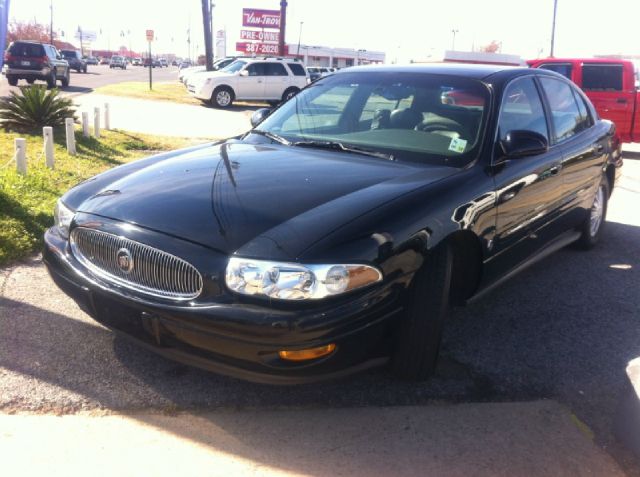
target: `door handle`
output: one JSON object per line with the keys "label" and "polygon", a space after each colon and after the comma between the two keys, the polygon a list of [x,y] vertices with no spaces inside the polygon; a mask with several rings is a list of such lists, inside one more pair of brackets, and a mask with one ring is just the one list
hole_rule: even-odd
{"label": "door handle", "polygon": [[616,103],[621,104],[627,104],[627,99],[623,98],[618,98],[616,101]]}

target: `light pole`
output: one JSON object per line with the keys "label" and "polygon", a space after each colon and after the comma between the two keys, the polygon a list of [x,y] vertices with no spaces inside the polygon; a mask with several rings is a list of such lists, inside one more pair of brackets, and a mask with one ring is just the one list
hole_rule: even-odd
{"label": "light pole", "polygon": [[298,40],[297,51],[296,56],[300,57],[300,53],[301,35],[304,21],[300,21],[299,36]]}
{"label": "light pole", "polygon": [[554,57],[555,32],[556,19],[557,7],[557,0],[554,0],[553,14],[552,27],[551,40],[550,53],[550,57]]}
{"label": "light pole", "polygon": [[452,50],[455,51],[455,40],[456,34],[460,31],[457,29],[453,29],[451,30],[452,34]]}
{"label": "light pole", "polygon": [[53,44],[53,0],[51,0],[50,3],[50,44]]}

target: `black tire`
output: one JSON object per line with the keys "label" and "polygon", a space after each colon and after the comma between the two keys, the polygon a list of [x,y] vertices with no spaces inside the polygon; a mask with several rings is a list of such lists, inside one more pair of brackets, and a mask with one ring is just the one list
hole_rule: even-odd
{"label": "black tire", "polygon": [[292,87],[284,91],[282,98],[282,102],[284,102],[288,100],[294,96],[300,91],[298,88]]}
{"label": "black tire", "polygon": [[7,78],[9,85],[14,86],[16,86],[18,82],[18,78],[14,76],[7,76]]}
{"label": "black tire", "polygon": [[424,264],[414,277],[409,292],[408,303],[405,315],[399,325],[394,338],[394,346],[391,362],[393,373],[400,378],[410,380],[424,380],[434,373],[436,367],[444,325],[449,311],[449,302],[452,273],[452,252],[449,244],[441,244],[431,253],[427,257]]}
{"label": "black tire", "polygon": [[210,100],[210,104],[215,107],[220,108],[229,108],[232,104],[234,100],[234,92],[230,87],[226,86],[218,86],[213,92]]}
{"label": "black tire", "polygon": [[[610,187],[606,176],[603,176],[594,197],[593,204],[589,211],[588,216],[580,227],[581,235],[576,244],[577,247],[584,250],[588,250],[594,247],[600,239],[606,220],[606,215],[608,207],[608,201],[610,193]],[[599,213],[599,219],[594,215]]]}
{"label": "black tire", "polygon": [[35,82],[35,79],[31,78],[29,79],[27,79],[27,83],[31,85],[32,84]]}
{"label": "black tire", "polygon": [[64,77],[61,80],[62,87],[68,87],[70,83],[70,71],[68,68],[67,70]]}
{"label": "black tire", "polygon": [[51,89],[55,88],[57,79],[57,74],[55,69],[53,70],[52,70],[50,75],[46,78],[47,88]]}
{"label": "black tire", "polygon": [[82,72],[86,74],[87,72],[87,68],[86,64],[83,68]]}

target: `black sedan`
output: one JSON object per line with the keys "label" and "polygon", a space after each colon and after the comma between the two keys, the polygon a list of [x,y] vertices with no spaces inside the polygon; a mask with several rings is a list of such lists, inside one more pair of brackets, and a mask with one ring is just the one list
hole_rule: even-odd
{"label": "black sedan", "polygon": [[54,226],[46,232],[44,258],[54,281],[97,321],[172,359],[241,378],[268,383],[298,383],[334,377],[386,363],[402,378],[423,379],[434,371],[449,306],[469,303],[532,263],[571,243],[588,250],[600,240],[608,202],[622,161],[612,147],[613,125],[600,119],[588,99],[572,83],[556,73],[538,69],[433,65],[406,67],[357,67],[320,79],[275,110],[257,110],[252,119],[253,129],[241,137],[158,155],[107,171],[71,189],[57,203]]}

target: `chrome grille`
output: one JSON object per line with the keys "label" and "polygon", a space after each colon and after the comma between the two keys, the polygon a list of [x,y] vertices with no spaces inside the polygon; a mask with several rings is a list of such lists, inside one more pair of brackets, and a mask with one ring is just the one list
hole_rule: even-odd
{"label": "chrome grille", "polygon": [[[119,236],[87,228],[79,227],[71,232],[70,241],[74,256],[93,273],[104,279],[130,289],[154,296],[178,300],[187,300],[197,297],[202,289],[202,277],[194,267],[180,258],[144,244]],[[125,270],[119,262],[120,254],[129,255],[131,264],[130,270]]]}

